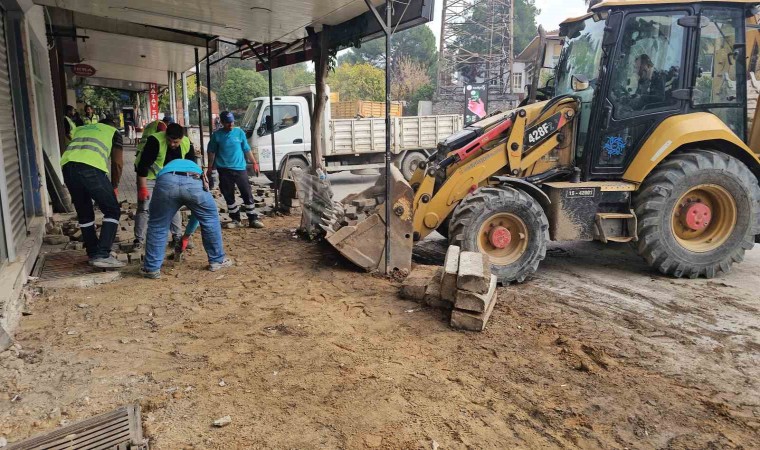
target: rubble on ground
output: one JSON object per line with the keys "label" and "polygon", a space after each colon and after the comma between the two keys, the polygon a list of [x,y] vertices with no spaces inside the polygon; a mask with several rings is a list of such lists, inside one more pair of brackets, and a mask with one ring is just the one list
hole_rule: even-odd
{"label": "rubble on ground", "polygon": [[454,328],[472,331],[484,331],[497,299],[497,277],[491,274],[490,263],[487,255],[475,252],[461,251],[458,246],[450,246],[447,252],[444,267],[419,265],[415,267],[402,284],[400,294],[402,298],[419,302],[434,308],[451,311],[450,325]]}

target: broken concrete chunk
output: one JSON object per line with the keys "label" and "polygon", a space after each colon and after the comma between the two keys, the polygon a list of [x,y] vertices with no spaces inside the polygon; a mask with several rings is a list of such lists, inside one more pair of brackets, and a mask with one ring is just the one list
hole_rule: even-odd
{"label": "broken concrete chunk", "polygon": [[454,302],[456,298],[457,286],[457,280],[459,265],[460,247],[452,245],[448,249],[445,258],[441,282],[441,298],[450,302]]}
{"label": "broken concrete chunk", "polygon": [[450,325],[454,328],[472,331],[483,331],[492,313],[497,300],[495,295],[493,299],[489,304],[486,310],[481,313],[477,313],[455,309],[452,312]]}
{"label": "broken concrete chunk", "polygon": [[67,236],[59,234],[52,234],[46,235],[43,239],[43,243],[50,245],[56,245],[65,244],[70,242],[70,238]]}
{"label": "broken concrete chunk", "polygon": [[220,418],[214,421],[213,424],[216,427],[224,427],[228,425],[232,422],[231,416],[228,415]]}
{"label": "broken concrete chunk", "polygon": [[491,275],[490,262],[488,256],[481,253],[464,251],[460,253],[459,262],[459,269],[457,281],[457,285],[458,289],[483,294],[487,293],[490,285]]}
{"label": "broken concrete chunk", "polygon": [[403,281],[400,294],[402,298],[409,300],[421,302],[424,301],[425,294],[428,285],[433,277],[436,273],[438,268],[437,266],[417,265],[412,271],[408,277]]}
{"label": "broken concrete chunk", "polygon": [[480,313],[486,311],[490,305],[496,298],[497,277],[495,275],[491,275],[491,280],[488,292],[485,294],[479,294],[462,290],[457,291],[454,304],[456,309]]}
{"label": "broken concrete chunk", "polygon": [[441,281],[443,273],[443,267],[438,267],[435,273],[429,282],[424,297],[424,302],[430,307],[442,309],[451,309],[451,302],[446,301],[441,298]]}

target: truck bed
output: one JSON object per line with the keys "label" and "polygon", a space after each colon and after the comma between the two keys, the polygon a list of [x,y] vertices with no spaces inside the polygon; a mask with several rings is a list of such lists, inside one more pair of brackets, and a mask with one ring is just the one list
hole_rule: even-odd
{"label": "truck bed", "polygon": [[[435,149],[438,142],[463,128],[463,115],[439,115],[437,116],[421,116],[395,117],[391,118],[391,132],[392,136],[391,149],[392,153],[397,154],[410,150]],[[329,122],[325,156],[331,156],[372,153],[381,153],[385,151],[385,118],[365,118],[363,119],[334,119]]]}

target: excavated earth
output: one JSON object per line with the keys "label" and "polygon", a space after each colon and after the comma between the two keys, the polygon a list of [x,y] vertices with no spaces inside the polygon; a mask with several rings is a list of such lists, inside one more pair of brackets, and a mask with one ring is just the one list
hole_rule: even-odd
{"label": "excavated earth", "polygon": [[[225,246],[238,265],[215,274],[205,270],[205,256],[199,245],[179,267],[168,267],[162,280],[141,279],[132,265],[121,280],[95,288],[46,290],[33,299],[16,335],[16,346],[0,355],[0,436],[12,442],[136,401],[142,405],[144,429],[154,450],[263,448],[284,449],[341,448],[432,449],[578,448],[693,449],[758,448],[760,436],[760,246],[729,275],[714,280],[675,280],[650,271],[629,247],[584,243],[553,245],[538,274],[524,284],[499,288],[499,302],[483,334],[450,330],[445,313],[398,299],[398,283],[357,271],[324,244],[304,242],[293,235],[297,217],[267,219],[267,230],[225,229]],[[213,421],[229,414],[232,423],[222,428],[213,427]]]}

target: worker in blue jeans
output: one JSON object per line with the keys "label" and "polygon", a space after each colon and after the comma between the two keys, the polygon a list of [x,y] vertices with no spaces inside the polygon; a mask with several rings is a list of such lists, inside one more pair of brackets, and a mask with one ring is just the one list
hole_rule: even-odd
{"label": "worker in blue jeans", "polygon": [[140,272],[147,278],[160,278],[160,271],[165,255],[165,250],[169,228],[173,216],[182,206],[186,206],[200,223],[203,245],[208,257],[210,272],[231,266],[235,263],[226,257],[223,247],[221,228],[217,207],[203,176],[203,172],[197,164],[187,159],[175,159],[170,162],[158,173],[150,206],[148,227],[146,240],[144,265]]}

